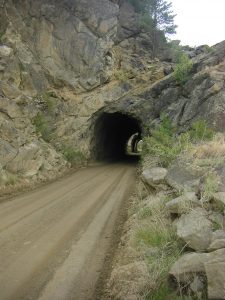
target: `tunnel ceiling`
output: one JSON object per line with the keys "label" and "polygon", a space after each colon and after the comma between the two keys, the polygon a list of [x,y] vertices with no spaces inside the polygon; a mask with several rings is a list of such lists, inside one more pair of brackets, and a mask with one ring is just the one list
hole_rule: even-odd
{"label": "tunnel ceiling", "polygon": [[127,115],[118,112],[112,113],[102,112],[95,121],[94,128],[94,134],[92,148],[92,157],[97,160],[120,160],[126,158],[126,149],[127,143],[129,139],[133,134],[139,132],[141,135],[141,127],[139,121],[136,119]]}

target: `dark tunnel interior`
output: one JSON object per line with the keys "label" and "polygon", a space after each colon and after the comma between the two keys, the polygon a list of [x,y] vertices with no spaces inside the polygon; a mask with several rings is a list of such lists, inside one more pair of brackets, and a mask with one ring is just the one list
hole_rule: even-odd
{"label": "dark tunnel interior", "polygon": [[94,159],[99,161],[102,160],[115,161],[122,160],[131,159],[127,152],[127,144],[129,139],[133,134],[138,133],[141,139],[141,129],[140,124],[137,119],[121,113],[117,112],[113,113],[109,113],[103,112],[97,119],[95,123],[94,132],[94,137],[92,153]]}

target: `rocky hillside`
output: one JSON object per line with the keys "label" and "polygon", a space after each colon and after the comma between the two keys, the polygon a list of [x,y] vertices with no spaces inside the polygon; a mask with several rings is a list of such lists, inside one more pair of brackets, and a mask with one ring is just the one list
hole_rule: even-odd
{"label": "rocky hillside", "polygon": [[190,80],[184,85],[180,85],[172,76],[171,58],[165,54],[165,43],[161,45],[158,55],[160,59],[152,59],[152,42],[151,33],[144,30],[139,26],[138,18],[132,6],[127,1],[91,0],[36,1],[27,0],[19,1],[11,0],[7,1],[1,0],[0,5],[0,119],[0,149],[1,183],[10,185],[20,178],[34,178],[42,179],[62,171],[69,165],[68,161],[78,163],[90,158],[95,159],[96,139],[95,124],[103,112],[118,112],[134,118],[138,123],[144,135],[158,121],[161,113],[165,111],[183,131],[195,118],[206,117],[214,128],[224,129],[224,71],[225,43],[218,44],[209,51],[192,52],[194,62]]}
{"label": "rocky hillside", "polygon": [[[224,183],[225,147],[224,134],[218,134],[210,137],[211,132],[205,128],[202,132],[206,136],[206,132],[210,133],[207,137],[208,141],[198,134],[198,142],[192,143],[188,142],[184,151],[175,155],[173,161],[168,164],[167,168],[159,167],[152,155],[148,155],[148,159],[142,165],[141,180],[138,181],[135,194],[130,200],[131,204],[128,220],[124,226],[123,234],[120,245],[113,262],[113,266],[102,299],[144,299],[155,300],[166,299],[170,300],[215,299],[221,300],[225,298],[225,279],[224,275],[225,257],[225,189]],[[159,143],[155,153],[165,161],[165,157],[161,156],[161,152],[163,145]],[[173,152],[176,146],[171,144],[170,147]],[[162,131],[158,137],[162,139]],[[187,132],[185,136],[187,142]]]}

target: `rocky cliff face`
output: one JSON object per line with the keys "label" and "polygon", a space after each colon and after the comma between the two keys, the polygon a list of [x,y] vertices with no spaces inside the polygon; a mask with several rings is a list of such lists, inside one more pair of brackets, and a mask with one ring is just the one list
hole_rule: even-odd
{"label": "rocky cliff face", "polygon": [[157,121],[161,112],[168,113],[181,128],[187,127],[194,118],[209,116],[213,126],[224,129],[224,70],[225,44],[223,43],[214,47],[213,52],[196,56],[192,78],[184,86],[180,87],[171,75],[163,79],[172,70],[169,63],[152,60],[151,55],[152,44],[151,34],[140,29],[136,15],[132,7],[125,1],[93,0],[30,1],[0,0],[0,116],[1,178],[5,183],[10,173],[25,177],[35,176],[40,177],[62,170],[67,164],[62,154],[66,148],[74,148],[82,152],[86,157],[90,157],[92,153],[95,123],[103,112],[119,112],[136,119],[143,130],[143,124],[150,128]]}

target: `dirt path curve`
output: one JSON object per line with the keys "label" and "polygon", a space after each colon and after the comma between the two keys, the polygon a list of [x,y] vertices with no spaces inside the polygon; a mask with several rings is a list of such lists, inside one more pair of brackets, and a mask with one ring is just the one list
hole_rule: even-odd
{"label": "dirt path curve", "polygon": [[25,300],[29,299],[52,300],[93,300],[93,292],[103,264],[104,258],[110,244],[110,238],[123,199],[128,196],[135,179],[135,170],[134,165],[118,164],[102,165],[83,169],[67,177],[36,190],[17,197],[7,202],[0,204],[0,300]]}

